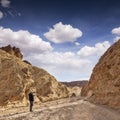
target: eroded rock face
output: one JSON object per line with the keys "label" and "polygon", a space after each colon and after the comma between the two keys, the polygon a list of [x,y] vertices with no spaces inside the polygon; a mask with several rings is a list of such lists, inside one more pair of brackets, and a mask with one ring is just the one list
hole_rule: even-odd
{"label": "eroded rock face", "polygon": [[22,103],[23,106],[23,103],[27,104],[28,96],[30,89],[34,90],[35,98],[35,102],[42,102],[50,100],[52,100],[68,96],[68,92],[67,88],[63,85],[57,82],[57,80],[47,72],[44,70],[33,66],[24,62],[20,59],[16,57],[12,54],[10,54],[2,50],[0,50],[0,97],[0,106],[16,103]]}
{"label": "eroded rock face", "polygon": [[44,70],[34,66],[33,65],[31,71],[34,81],[34,85],[36,88],[36,92],[38,97],[41,101],[45,101],[58,99],[61,98],[68,97],[69,92],[68,91],[67,87],[64,85],[56,81],[56,79],[54,77]]}
{"label": "eroded rock face", "polygon": [[[0,51],[0,97],[1,95],[0,101],[0,105],[9,104],[7,103],[15,101],[19,100],[19,101],[23,100],[23,97],[24,99],[26,89],[28,89],[32,83],[33,82],[32,77],[29,72],[30,66],[27,66],[29,65],[23,63],[20,59],[9,54],[1,50]],[[26,71],[24,70],[25,68],[26,70]]]}
{"label": "eroded rock face", "polygon": [[116,108],[120,108],[120,40],[117,42],[108,49],[105,53],[100,59],[96,66],[94,67],[93,72],[90,79],[89,83],[84,87],[83,87],[81,95],[82,94],[84,96],[88,96],[90,101],[95,102],[101,104],[109,105],[111,107]]}

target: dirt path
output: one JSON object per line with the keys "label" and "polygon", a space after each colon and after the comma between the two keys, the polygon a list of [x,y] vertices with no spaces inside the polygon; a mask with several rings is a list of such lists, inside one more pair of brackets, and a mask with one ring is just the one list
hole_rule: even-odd
{"label": "dirt path", "polygon": [[[81,98],[73,98],[69,99],[64,99],[51,102],[48,102],[38,106],[39,105],[35,105],[33,109],[35,110],[33,112],[29,112],[28,109],[28,107],[15,108],[14,110],[7,110],[3,112],[0,116],[0,120],[120,120],[120,114],[114,110],[106,108],[102,106],[100,106],[90,103],[86,101]],[[6,112],[8,113],[5,113]]]}

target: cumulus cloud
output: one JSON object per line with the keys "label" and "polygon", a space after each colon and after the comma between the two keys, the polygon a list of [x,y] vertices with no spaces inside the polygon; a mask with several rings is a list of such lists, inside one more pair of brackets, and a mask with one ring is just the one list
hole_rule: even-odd
{"label": "cumulus cloud", "polygon": [[53,66],[57,69],[58,68],[63,70],[61,71],[66,71],[66,70],[68,71],[75,70],[75,72],[77,67],[77,70],[83,67],[86,63],[90,63],[89,60],[83,60],[78,58],[78,56],[76,56],[76,54],[72,52],[64,52],[66,53],[60,52],[50,52],[48,53],[36,55],[35,54],[34,59],[37,59],[34,61],[38,61],[41,62],[41,65],[46,65],[44,66],[48,67],[48,65]]}
{"label": "cumulus cloud", "polygon": [[1,0],[0,2],[2,7],[9,7],[10,5],[10,0]]}
{"label": "cumulus cloud", "polygon": [[112,29],[112,34],[120,35],[120,27]]}
{"label": "cumulus cloud", "polygon": [[[94,47],[86,46],[85,46],[78,51],[80,52],[70,52],[72,51],[64,52],[60,52],[53,50],[53,49],[49,42],[47,42],[41,39],[38,35],[32,34],[29,32],[24,30],[14,31],[10,29],[6,28],[0,27],[0,47],[3,46],[10,44],[13,46],[19,47],[24,55],[24,59],[25,59],[31,62],[34,65],[43,68],[53,75],[60,81],[64,81],[79,80],[83,78],[88,79],[89,79],[91,73],[94,66],[99,58],[100,57],[95,55],[100,54],[98,55],[102,54],[110,45],[111,44],[107,41],[102,42],[104,43],[96,43]],[[88,56],[94,56],[98,59],[94,59],[93,57],[86,57]]]}
{"label": "cumulus cloud", "polygon": [[107,41],[102,42],[104,43],[96,43],[94,47],[85,46],[78,51],[80,52],[58,52],[54,51],[48,52],[44,54],[32,54],[32,56],[28,56],[26,59],[30,61],[32,61],[33,64],[41,67],[45,69],[50,73],[55,76],[58,80],[63,81],[79,80],[83,78],[84,78],[88,80],[92,72],[92,70],[95,65],[98,61],[99,57],[103,54],[110,45],[111,44]]}
{"label": "cumulus cloud", "polygon": [[86,46],[85,46],[79,50],[77,54],[84,57],[93,56],[95,55],[100,56],[110,47],[110,43],[107,41],[102,42],[104,43],[99,43],[95,44],[95,46],[94,47]]}
{"label": "cumulus cloud", "polygon": [[[78,54],[78,52],[57,52],[53,51],[43,54],[35,54],[26,58],[27,59],[34,62],[31,62],[35,65],[39,66],[45,69],[50,73],[60,80],[64,81],[64,80],[68,81],[73,80],[79,80],[85,77],[85,79],[87,79],[88,80],[92,72],[93,67],[94,67],[97,62],[99,58],[105,51],[110,45],[111,44],[107,41],[102,42],[104,43],[96,43],[94,47],[85,46],[85,47],[81,48],[79,52],[82,51],[87,52],[91,52],[88,54],[84,53],[82,54]],[[67,77],[70,76],[72,77]],[[82,49],[84,48],[84,50]]]}
{"label": "cumulus cloud", "polygon": [[0,19],[4,18],[3,17],[3,14],[0,10]]}
{"label": "cumulus cloud", "polygon": [[42,54],[37,54],[37,55],[35,54],[31,56],[28,56],[26,59],[30,61],[32,61],[33,64],[41,67],[45,69],[50,73],[60,80],[64,81],[65,80],[69,81],[74,79],[75,81],[78,77],[80,80],[80,76],[83,75],[85,78],[85,74],[91,73],[90,72],[92,68],[91,65],[92,67],[91,61],[87,59],[83,59],[79,57],[76,53],[72,52],[55,52],[53,51],[48,53]]}
{"label": "cumulus cloud", "polygon": [[77,38],[81,37],[82,35],[82,34],[81,30],[80,30],[76,28],[74,28],[70,25],[65,25],[61,23],[63,22],[60,22],[56,24],[52,27],[54,28],[50,28],[49,31],[50,32],[45,33],[44,36],[49,40],[55,43],[60,43],[69,42],[73,42],[77,40]]}
{"label": "cumulus cloud", "polygon": [[0,27],[0,46],[4,46],[10,44],[14,46],[18,47],[26,54],[38,53],[42,53],[47,52],[53,50],[53,49],[49,42],[46,42],[41,39],[38,35],[31,34],[30,32],[24,30],[14,31],[10,29],[6,28]]}

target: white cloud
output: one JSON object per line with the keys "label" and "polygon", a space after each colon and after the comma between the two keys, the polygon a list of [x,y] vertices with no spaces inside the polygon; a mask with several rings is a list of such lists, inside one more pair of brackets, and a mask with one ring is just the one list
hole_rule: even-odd
{"label": "white cloud", "polygon": [[[56,80],[62,81],[81,80],[82,78],[89,79],[91,73],[94,66],[97,62],[99,58],[99,56],[96,56],[96,54],[102,54],[110,45],[108,41],[104,41],[103,43],[98,43],[93,47],[86,46],[79,50],[81,51],[77,52],[70,52],[72,51],[66,52],[61,52],[53,51],[53,49],[49,42],[46,42],[41,39],[38,35],[31,34],[30,32],[22,30],[17,31],[13,31],[13,30],[1,27],[0,28],[0,47],[3,46],[10,44],[20,48],[21,49],[23,54],[25,55],[24,58],[25,59],[32,63],[32,64],[41,68],[43,68],[53,75],[58,79]],[[91,57],[84,57],[86,56],[93,56]],[[94,55],[95,56],[95,60],[94,57]]]}
{"label": "white cloud", "polygon": [[92,47],[86,46],[82,48],[81,48],[79,52],[57,52],[53,51],[43,54],[32,54],[32,56],[28,56],[26,59],[30,61],[32,61],[33,64],[43,68],[46,69],[46,70],[57,78],[57,80],[64,81],[78,80],[82,80],[82,78],[84,78],[88,80],[92,72],[92,70],[96,63],[98,62],[99,58],[105,51],[110,45],[111,44],[107,41],[102,42],[104,43],[99,43],[95,44],[95,47]]}
{"label": "white cloud", "polygon": [[82,58],[79,57],[76,53],[70,52],[53,52],[53,51],[48,53],[42,54],[35,54],[31,56],[28,56],[26,59],[30,61],[32,61],[33,64],[43,68],[47,70],[50,73],[55,76],[58,80],[62,80],[62,81],[66,80],[67,81],[74,80],[78,80],[82,77],[80,76],[83,75],[83,77],[90,75],[91,71],[92,71],[92,67],[91,66],[93,65],[90,60]]}
{"label": "white cloud", "polygon": [[112,34],[118,35],[113,39],[115,40],[112,42],[117,42],[120,38],[120,27],[119,27],[112,29],[111,33],[112,31]]}
{"label": "white cloud", "polygon": [[75,44],[76,46],[80,46],[80,43],[79,42],[75,42]]}
{"label": "white cloud", "polygon": [[10,5],[10,0],[1,0],[0,2],[2,7],[9,7]]}
{"label": "white cloud", "polygon": [[[57,52],[53,51],[43,54],[35,54],[26,58],[27,59],[30,61],[32,61],[33,64],[43,68],[47,70],[50,73],[55,76],[58,80],[62,81],[81,80],[84,78],[88,80],[92,72],[92,70],[95,65],[98,61],[99,58],[105,51],[110,45],[111,44],[107,41],[102,42],[104,43],[99,43],[95,44],[95,47],[86,47],[88,48],[84,47],[80,50],[81,51],[85,48],[84,51],[85,52],[86,50],[91,52],[91,54],[87,55],[85,54],[85,55],[81,54],[77,54],[77,52]],[[92,49],[94,48],[95,50]],[[86,55],[86,57],[84,56]]]}
{"label": "white cloud", "polygon": [[112,34],[120,35],[120,27],[112,29]]}
{"label": "white cloud", "polygon": [[4,46],[10,44],[14,46],[19,47],[22,51],[23,52],[26,54],[41,53],[47,52],[52,50],[53,49],[49,42],[46,42],[42,40],[39,36],[32,34],[27,31],[24,30],[14,31],[13,30],[1,27],[0,28],[0,46]]}
{"label": "white cloud", "polygon": [[110,46],[110,43],[107,41],[102,42],[104,43],[98,43],[94,45],[96,46],[92,47],[88,46],[84,46],[83,48],[78,51],[78,55],[85,57],[97,55],[97,56],[101,56]]}
{"label": "white cloud", "polygon": [[82,34],[81,30],[80,30],[76,28],[74,28],[70,25],[65,25],[61,23],[63,22],[60,22],[56,24],[52,27],[54,28],[50,28],[49,31],[50,32],[45,33],[44,36],[49,40],[55,43],[61,43],[68,42],[72,42],[76,41],[76,39],[82,36]]}
{"label": "white cloud", "polygon": [[0,10],[0,19],[4,18],[3,17],[3,14]]}
{"label": "white cloud", "polygon": [[47,65],[46,67],[48,67],[48,65],[53,66],[57,68],[55,69],[59,68],[57,69],[62,69],[62,71],[68,71],[75,70],[75,72],[77,67],[77,70],[83,67],[86,63],[90,63],[89,60],[87,60],[79,59],[77,55],[76,57],[76,54],[71,52],[64,52],[66,53],[58,52],[50,52],[48,53],[36,55],[34,55],[34,58],[40,62],[41,62],[41,65]]}
{"label": "white cloud", "polygon": [[116,41],[120,40],[120,36],[116,36],[118,37],[115,37],[114,42],[118,42]]}

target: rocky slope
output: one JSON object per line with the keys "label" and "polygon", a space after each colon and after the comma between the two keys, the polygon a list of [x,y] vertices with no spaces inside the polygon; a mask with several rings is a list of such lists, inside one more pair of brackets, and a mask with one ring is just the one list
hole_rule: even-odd
{"label": "rocky slope", "polygon": [[[8,105],[10,106],[14,104],[20,105],[22,102],[22,105],[26,105],[28,101],[28,94],[31,89],[34,93],[35,97],[35,102],[41,102],[66,97],[68,96],[68,91],[65,85],[62,84],[58,82],[57,81],[54,77],[44,70],[40,68],[33,66],[27,63],[22,61],[22,55],[18,48],[7,46],[0,49],[0,97],[0,106]],[[9,47],[9,51],[8,49]]]}
{"label": "rocky slope", "polygon": [[96,66],[94,67],[93,72],[91,76],[90,80],[86,86],[84,87],[83,87],[81,95],[85,96],[89,97],[89,101],[90,100],[93,102],[101,104],[104,104],[114,108],[120,108],[120,39],[119,41],[112,45],[105,53],[100,59]]}

